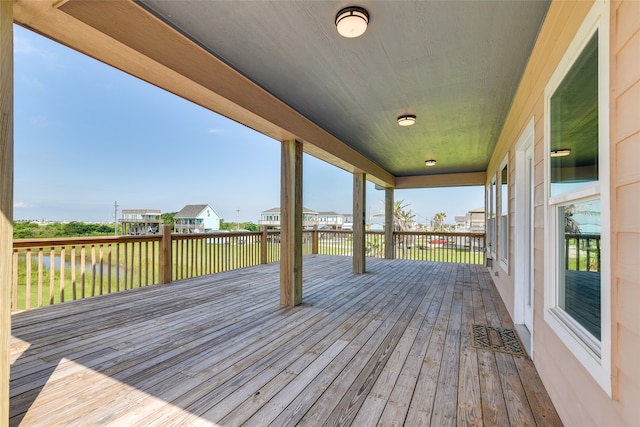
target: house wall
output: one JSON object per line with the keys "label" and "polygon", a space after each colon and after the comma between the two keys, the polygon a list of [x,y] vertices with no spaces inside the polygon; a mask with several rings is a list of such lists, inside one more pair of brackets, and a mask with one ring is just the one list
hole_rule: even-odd
{"label": "house wall", "polygon": [[[203,219],[204,229],[209,231],[210,230],[220,230],[220,218],[216,212],[212,208],[208,207],[198,216]],[[207,215],[207,210],[210,210],[210,215]]]}
{"label": "house wall", "polygon": [[535,284],[533,361],[564,423],[569,426],[624,425],[638,425],[640,418],[640,291],[640,227],[638,217],[640,210],[640,169],[637,165],[640,154],[640,2],[632,0],[610,2],[610,183],[611,252],[611,334],[612,338],[611,397],[606,393],[544,319],[544,234],[545,230],[544,109],[544,89],[594,2],[568,2],[554,1],[551,5],[488,169],[487,180],[499,170],[502,161],[508,154],[510,167],[510,271],[503,271],[498,260],[494,260],[492,271],[495,283],[510,313],[514,315],[514,281],[513,277],[515,209],[514,199],[515,193],[515,144],[530,120],[534,118],[534,280]]}

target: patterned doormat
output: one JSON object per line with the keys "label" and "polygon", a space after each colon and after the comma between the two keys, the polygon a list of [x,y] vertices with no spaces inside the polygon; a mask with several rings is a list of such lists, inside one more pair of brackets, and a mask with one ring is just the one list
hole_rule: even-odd
{"label": "patterned doormat", "polygon": [[472,337],[472,346],[476,348],[497,351],[521,357],[528,357],[528,356],[516,332],[512,329],[508,329],[477,324],[473,324],[471,333]]}

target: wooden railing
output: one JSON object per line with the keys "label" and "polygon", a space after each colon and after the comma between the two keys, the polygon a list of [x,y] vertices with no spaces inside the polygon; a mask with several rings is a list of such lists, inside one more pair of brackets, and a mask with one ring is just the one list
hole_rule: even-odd
{"label": "wooden railing", "polygon": [[262,233],[257,232],[182,234],[171,236],[172,246],[172,280],[178,280],[226,271],[261,264],[261,241]]}
{"label": "wooden railing", "polygon": [[485,235],[482,233],[460,233],[414,232],[398,232],[394,233],[395,245],[395,257],[399,259],[407,259],[442,262],[473,264],[484,264],[484,253]]}
{"label": "wooden railing", "polygon": [[134,236],[87,238],[30,239],[22,240],[15,240],[13,244],[13,289],[12,310],[16,311],[125,290],[157,283],[159,279],[159,245],[161,236]]}
{"label": "wooden railing", "polygon": [[[202,234],[171,234],[166,226],[162,235],[106,237],[13,240],[13,291],[12,308],[14,312],[133,288],[191,278],[280,260],[280,231],[264,229],[260,232],[222,232]],[[403,232],[394,234],[396,258],[461,263],[483,263],[484,234]],[[305,230],[302,237],[303,255],[317,254],[352,256],[353,236],[351,231],[329,230]],[[384,233],[367,231],[366,236],[366,256],[384,258]]]}
{"label": "wooden railing", "polygon": [[579,234],[565,233],[565,268],[568,270],[600,272],[600,246],[601,236],[598,234]]}

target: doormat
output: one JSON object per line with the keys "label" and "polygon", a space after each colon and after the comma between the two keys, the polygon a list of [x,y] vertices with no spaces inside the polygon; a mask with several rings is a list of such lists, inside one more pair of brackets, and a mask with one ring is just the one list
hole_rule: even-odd
{"label": "doormat", "polygon": [[473,324],[471,333],[472,335],[472,346],[476,348],[497,351],[521,357],[528,357],[528,356],[517,334],[513,329],[509,329],[477,324]]}

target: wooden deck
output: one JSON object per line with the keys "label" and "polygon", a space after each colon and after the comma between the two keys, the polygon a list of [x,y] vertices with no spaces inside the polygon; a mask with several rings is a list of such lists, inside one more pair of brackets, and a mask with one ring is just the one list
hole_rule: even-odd
{"label": "wooden deck", "polygon": [[111,425],[115,426],[182,425],[297,425],[492,425],[562,425],[530,359],[471,347],[470,324],[514,327],[488,275],[481,266],[398,260],[367,259],[367,274],[351,275],[351,257],[317,256],[304,257],[304,304],[294,308],[279,307],[279,264],[271,264],[53,306],[14,315],[11,354],[11,425]]}

